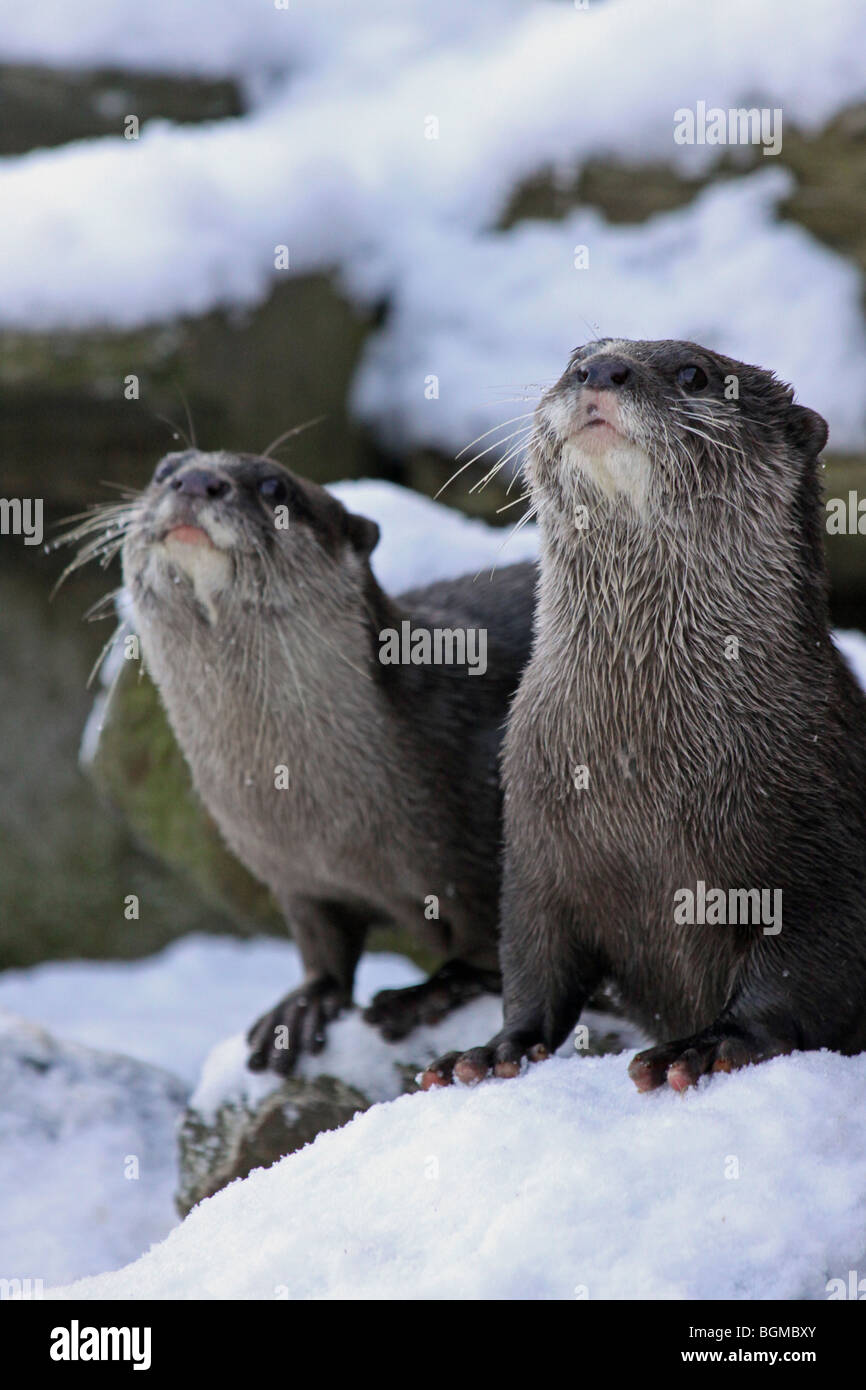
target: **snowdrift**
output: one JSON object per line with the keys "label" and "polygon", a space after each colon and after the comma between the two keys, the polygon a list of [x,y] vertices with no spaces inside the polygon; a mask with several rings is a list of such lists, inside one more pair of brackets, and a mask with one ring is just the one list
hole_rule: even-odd
{"label": "snowdrift", "polygon": [[260,1170],[204,1202],[166,1240],[129,1267],[50,1292],[56,1298],[612,1299],[825,1299],[827,1282],[865,1264],[866,1196],[862,1158],[866,1143],[866,1058],[817,1053],[793,1056],[711,1080],[689,1095],[638,1095],[626,1076],[626,1057],[554,1059],[531,1068],[521,1078],[410,1096],[374,1108],[268,1170]]}

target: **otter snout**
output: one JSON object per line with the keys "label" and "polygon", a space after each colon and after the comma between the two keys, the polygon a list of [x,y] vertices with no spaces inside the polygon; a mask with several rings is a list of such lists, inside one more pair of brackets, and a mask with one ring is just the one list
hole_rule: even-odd
{"label": "otter snout", "polygon": [[616,357],[602,357],[588,362],[578,367],[574,373],[575,380],[582,385],[595,390],[611,390],[625,385],[632,375],[632,369],[624,359]]}
{"label": "otter snout", "polygon": [[585,479],[611,501],[626,500],[637,514],[648,515],[651,474],[650,462],[638,432],[634,396],[638,378],[636,368],[621,354],[601,351],[572,365],[542,403],[544,424],[559,438],[558,464],[565,477]]}
{"label": "otter snout", "polygon": [[217,548],[230,549],[236,541],[236,529],[231,520],[231,509],[217,504],[231,503],[235,489],[233,481],[220,466],[217,456],[212,461],[205,455],[191,453],[180,457],[170,455],[157,466],[151,487],[155,494],[152,512],[157,540],[179,539],[178,532],[191,528],[200,528]]}
{"label": "otter snout", "polygon": [[230,490],[229,481],[211,468],[191,467],[182,473],[173,477],[170,482],[170,488],[181,496],[208,500],[225,496]]}

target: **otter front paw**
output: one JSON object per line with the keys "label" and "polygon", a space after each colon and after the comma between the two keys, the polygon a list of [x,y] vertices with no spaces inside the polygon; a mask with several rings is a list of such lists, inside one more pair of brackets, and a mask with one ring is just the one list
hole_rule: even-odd
{"label": "otter front paw", "polygon": [[758,1063],[791,1050],[788,1045],[777,1041],[759,1040],[745,1032],[728,1032],[718,1028],[710,1028],[689,1038],[654,1047],[638,1053],[629,1064],[629,1074],[639,1091],[650,1091],[666,1084],[676,1091],[681,1092],[696,1085],[702,1076],[717,1072],[728,1072]]}
{"label": "otter front paw", "polygon": [[336,1018],[341,1010],[351,1005],[351,993],[330,977],[313,977],[291,992],[252,1026],[247,1035],[251,1051],[246,1063],[251,1071],[269,1070],[284,1076],[290,1074],[300,1053],[317,1054],[323,1050],[326,1039],[326,1024]]}
{"label": "otter front paw", "polygon": [[496,971],[483,970],[459,960],[453,960],[446,963],[419,985],[379,991],[363,1013],[364,1021],[378,1028],[385,1041],[396,1041],[406,1036],[421,1024],[436,1024],[455,1008],[486,992],[498,993],[502,984]]}
{"label": "otter front paw", "polygon": [[531,1062],[542,1061],[550,1055],[547,1046],[540,1040],[531,1041],[526,1034],[500,1033],[485,1046],[462,1052],[449,1052],[431,1063],[423,1073],[420,1080],[421,1089],[428,1090],[438,1086],[446,1086],[457,1080],[469,1085],[477,1084],[491,1074],[497,1077],[506,1078],[518,1076],[524,1056]]}

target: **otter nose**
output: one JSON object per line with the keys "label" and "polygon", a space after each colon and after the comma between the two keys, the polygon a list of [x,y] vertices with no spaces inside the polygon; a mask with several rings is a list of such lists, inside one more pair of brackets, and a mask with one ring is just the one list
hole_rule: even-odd
{"label": "otter nose", "polygon": [[184,496],[208,499],[221,498],[229,489],[229,483],[215,472],[205,468],[191,468],[171,480],[171,488]]}
{"label": "otter nose", "polygon": [[591,360],[576,371],[576,378],[582,384],[597,389],[613,389],[624,385],[631,376],[631,368],[624,360],[613,357],[602,357],[596,360]]}

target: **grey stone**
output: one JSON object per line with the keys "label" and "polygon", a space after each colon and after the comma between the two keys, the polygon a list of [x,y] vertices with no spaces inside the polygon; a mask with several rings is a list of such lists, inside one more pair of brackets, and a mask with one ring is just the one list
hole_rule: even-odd
{"label": "grey stone", "polygon": [[259,1167],[267,1167],[313,1140],[319,1133],[344,1126],[360,1111],[368,1109],[371,1102],[356,1089],[335,1077],[321,1076],[310,1079],[289,1078],[258,1102],[227,1100],[210,1120],[192,1108],[187,1110],[179,1130],[180,1180],[175,1203],[182,1217],[198,1202]]}

